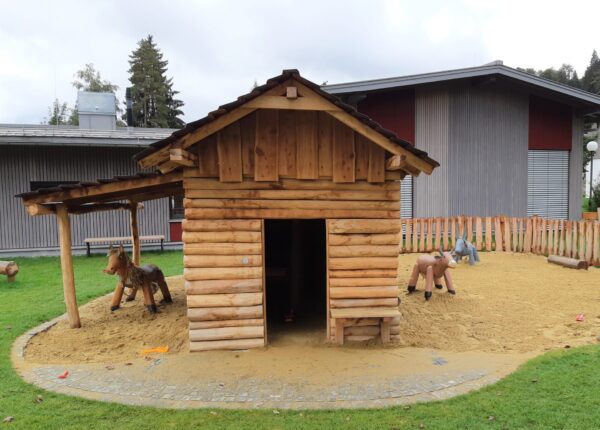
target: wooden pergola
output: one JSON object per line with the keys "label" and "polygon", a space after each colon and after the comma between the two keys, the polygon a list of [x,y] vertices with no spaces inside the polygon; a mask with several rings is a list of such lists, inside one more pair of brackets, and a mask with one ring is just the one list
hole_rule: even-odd
{"label": "wooden pergola", "polygon": [[134,264],[140,264],[140,247],[138,223],[138,210],[145,201],[183,194],[183,178],[182,171],[165,174],[157,173],[140,174],[135,176],[121,176],[106,180],[68,185],[38,190],[17,195],[22,199],[28,213],[32,216],[55,215],[58,224],[60,251],[64,296],[69,323],[72,328],[80,328],[81,324],[77,303],[73,269],[70,215],[75,215],[114,210],[129,210],[132,242],[132,253]]}

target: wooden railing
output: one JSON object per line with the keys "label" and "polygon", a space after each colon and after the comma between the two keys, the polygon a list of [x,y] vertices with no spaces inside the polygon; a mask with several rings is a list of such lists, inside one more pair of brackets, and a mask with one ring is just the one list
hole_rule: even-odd
{"label": "wooden railing", "polygon": [[457,216],[459,217],[405,219],[401,220],[404,236],[401,242],[401,253],[428,252],[442,248],[446,250],[451,250],[457,239],[466,233],[468,238],[480,251],[519,252],[547,255],[552,254],[580,259],[595,265],[600,264],[600,221],[576,221],[544,219],[539,217],[517,218],[501,216],[485,217]]}

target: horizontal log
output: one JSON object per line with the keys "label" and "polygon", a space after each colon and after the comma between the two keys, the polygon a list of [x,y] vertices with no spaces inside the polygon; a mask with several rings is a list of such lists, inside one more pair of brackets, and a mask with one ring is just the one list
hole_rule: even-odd
{"label": "horizontal log", "polygon": [[[345,320],[344,326],[365,326],[380,325],[381,321],[381,318],[350,318]],[[399,331],[400,317],[395,317],[390,319],[390,327],[396,327]],[[335,329],[336,319],[330,317],[330,328]]]}
{"label": "horizontal log", "polygon": [[375,278],[379,277],[384,278],[394,278],[398,276],[397,269],[364,269],[362,270],[330,270],[329,274],[330,278],[357,278],[361,277],[368,278]]}
{"label": "horizontal log", "polygon": [[186,190],[185,195],[186,199],[260,199],[273,200],[277,199],[290,200],[343,200],[350,201],[354,200],[379,201],[400,201],[400,193],[397,191],[381,191],[383,190],[371,191],[337,190]]}
{"label": "horizontal log", "polygon": [[331,314],[332,318],[381,318],[386,317],[395,318],[400,316],[400,312],[397,305],[390,307],[370,307],[358,308],[336,309],[331,309]]}
{"label": "horizontal log", "polygon": [[260,232],[245,231],[227,232],[185,232],[184,230],[182,236],[184,243],[258,243],[262,243],[262,233]]}
{"label": "horizontal log", "polygon": [[234,255],[230,256],[226,255],[219,255],[215,256],[207,255],[186,255],[184,258],[184,267],[192,268],[213,267],[253,267],[262,266],[263,263],[261,255]]}
{"label": "horizontal log", "polygon": [[182,222],[182,227],[184,231],[194,232],[211,231],[261,231],[262,227],[262,222],[259,220],[209,220],[197,221],[184,219]]}
{"label": "horizontal log", "polygon": [[369,269],[393,269],[398,267],[398,257],[373,257],[353,258],[349,257],[347,258],[330,258],[328,264],[329,270],[346,270]]}
{"label": "horizontal log", "polygon": [[579,260],[572,258],[555,255],[551,255],[547,257],[547,262],[555,264],[565,267],[576,269],[583,269],[588,270],[588,263],[583,260]]}
{"label": "horizontal log", "polygon": [[374,184],[364,181],[358,181],[346,184],[342,183],[334,183],[330,180],[314,180],[310,181],[304,180],[285,179],[275,182],[258,182],[251,180],[245,180],[241,183],[224,183],[216,179],[190,178],[184,178],[184,189],[189,190],[197,189],[202,190],[249,190],[253,189],[272,190],[327,190],[376,191],[381,190],[400,191],[400,182],[390,181],[384,183]]}
{"label": "horizontal log", "polygon": [[187,304],[188,308],[202,308],[225,307],[238,307],[259,305],[263,303],[263,295],[260,291],[259,293],[220,294],[196,295],[187,295]]}
{"label": "horizontal log", "polygon": [[207,321],[245,319],[254,319],[263,317],[263,305],[258,306],[242,307],[226,307],[204,308],[188,308],[188,317],[190,321]]}
{"label": "horizontal log", "polygon": [[262,277],[257,279],[247,279],[243,280],[235,279],[225,279],[198,281],[186,281],[185,284],[186,293],[189,295],[202,294],[231,294],[244,293],[261,292],[263,283]]}
{"label": "horizontal log", "polygon": [[330,288],[330,298],[380,298],[391,297],[398,298],[399,290],[398,286],[370,286],[368,287],[336,287]]}
{"label": "horizontal log", "polygon": [[372,234],[398,233],[401,228],[400,219],[394,219],[368,220],[354,219],[348,220],[344,219],[328,220],[328,232],[331,234],[350,234],[354,233],[363,234],[367,233]]}
{"label": "horizontal log", "polygon": [[184,243],[184,255],[262,255],[262,243],[235,243]]}
{"label": "horizontal log", "polygon": [[190,329],[189,334],[189,340],[193,342],[198,341],[228,340],[235,339],[249,339],[264,338],[264,326],[243,326],[241,327],[225,327],[217,328],[195,329]]}
{"label": "horizontal log", "polygon": [[344,336],[371,336],[375,337],[380,335],[380,328],[378,324],[374,326],[344,326]]}
{"label": "horizontal log", "polygon": [[400,252],[400,249],[398,245],[354,245],[350,246],[329,246],[329,257],[387,257],[398,256]]}
{"label": "horizontal log", "polygon": [[196,352],[214,350],[240,350],[263,347],[264,345],[264,338],[260,338],[258,339],[243,339],[229,340],[207,341],[194,341],[190,342],[190,352]]}
{"label": "horizontal log", "polygon": [[262,267],[240,267],[236,268],[184,268],[184,279],[187,281],[211,280],[228,279],[252,279],[261,278],[263,273]]}
{"label": "horizontal log", "polygon": [[245,209],[319,209],[323,210],[330,209],[343,209],[384,210],[398,211],[400,208],[400,201],[377,201],[333,200],[290,200],[256,199],[252,200],[244,199],[186,199],[184,201],[184,208],[218,208]]}
{"label": "horizontal log", "polygon": [[397,297],[393,298],[388,298],[366,299],[330,299],[330,306],[332,309],[341,308],[357,308],[380,307],[389,307],[398,306],[399,302]]}
{"label": "horizontal log", "polygon": [[398,286],[398,279],[394,277],[374,278],[367,278],[330,278],[329,283],[330,287],[361,287],[384,286]]}
{"label": "horizontal log", "polygon": [[329,218],[333,219],[338,218],[372,218],[377,219],[388,218],[392,219],[401,216],[399,211],[345,209],[333,210],[335,209],[326,209],[322,210],[316,209],[240,209],[230,208],[226,209],[198,208],[185,209],[185,217],[188,219],[238,218],[285,219],[316,219]]}
{"label": "horizontal log", "polygon": [[329,234],[329,246],[350,245],[398,245],[400,240],[399,234],[352,234],[348,235],[336,234]]}
{"label": "horizontal log", "polygon": [[373,336],[362,336],[352,335],[350,336],[345,336],[345,340],[351,342],[362,342],[374,340],[377,337]]}
{"label": "horizontal log", "polygon": [[245,319],[231,320],[209,321],[189,321],[189,330],[210,328],[231,327],[256,326],[263,326],[265,321],[261,318],[257,318],[255,319]]}

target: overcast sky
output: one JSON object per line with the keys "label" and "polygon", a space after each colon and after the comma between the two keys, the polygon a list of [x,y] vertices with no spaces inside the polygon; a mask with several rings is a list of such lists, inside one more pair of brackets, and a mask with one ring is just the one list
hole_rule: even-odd
{"label": "overcast sky", "polygon": [[174,77],[174,87],[184,102],[185,122],[198,119],[214,108],[250,90],[255,79],[260,83],[288,68],[298,68],[303,76],[318,83],[337,83],[473,66],[500,59],[510,66],[544,68],[570,62],[582,75],[594,48],[600,48],[600,21],[600,3],[596,1],[474,1],[409,1],[375,0],[353,1],[302,0],[296,1],[184,1],[180,0],[156,1],[22,1],[0,0],[0,123],[40,123],[47,114],[47,109],[55,97],[72,105],[77,96],[72,84],[74,72],[92,62],[103,76],[120,87],[118,96],[122,100],[128,81],[128,56],[142,37],[152,34],[169,63],[168,75]]}

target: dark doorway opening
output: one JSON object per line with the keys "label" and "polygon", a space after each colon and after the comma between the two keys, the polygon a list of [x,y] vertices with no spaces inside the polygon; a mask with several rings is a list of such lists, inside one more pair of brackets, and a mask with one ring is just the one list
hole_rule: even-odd
{"label": "dark doorway opening", "polygon": [[325,332],[326,323],[326,237],[325,220],[265,220],[266,305],[268,341],[271,343],[291,334],[311,335],[322,339]]}

